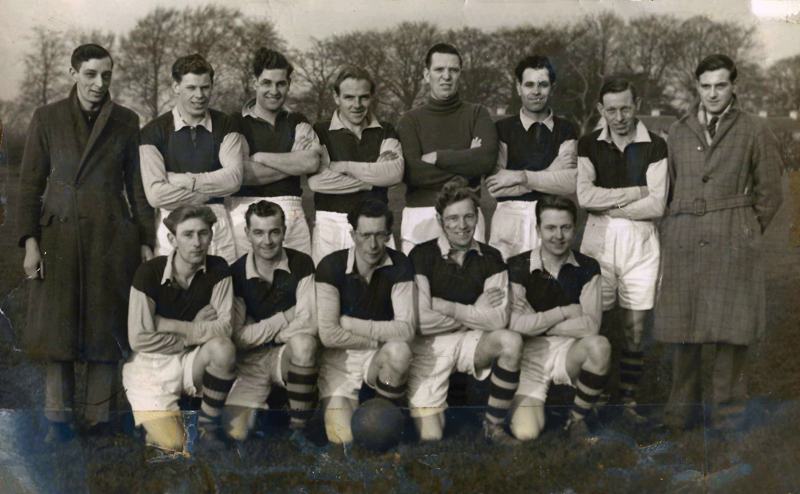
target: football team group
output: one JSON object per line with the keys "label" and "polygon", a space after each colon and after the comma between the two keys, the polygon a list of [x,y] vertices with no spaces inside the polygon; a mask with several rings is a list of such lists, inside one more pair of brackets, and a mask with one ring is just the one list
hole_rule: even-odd
{"label": "football team group", "polygon": [[[65,441],[76,435],[109,433],[111,399],[120,384],[149,445],[168,451],[184,451],[186,441],[179,403],[182,396],[200,398],[198,444],[247,440],[273,387],[286,388],[292,437],[301,442],[313,411],[322,409],[328,441],[347,445],[353,441],[351,423],[363,384],[385,401],[407,408],[422,442],[442,439],[450,377],[456,371],[489,382],[482,432],[487,441],[508,446],[535,439],[545,427],[545,403],[551,382],[576,388],[565,430],[570,440],[585,441],[594,434],[584,421],[606,392],[612,345],[599,332],[604,313],[614,308],[622,335],[615,400],[627,421],[652,421],[637,405],[637,390],[644,368],[643,331],[652,310],[653,337],[672,350],[672,388],[660,425],[676,430],[694,426],[701,397],[701,347],[714,345],[712,426],[720,430],[741,429],[747,397],[743,370],[748,347],[764,329],[764,282],[760,256],[762,234],[781,203],[780,160],[774,138],[761,119],[739,109],[735,95],[737,69],[731,58],[717,53],[699,61],[695,73],[698,102],[671,126],[666,141],[636,117],[641,100],[629,79],[609,78],[598,92],[596,130],[583,135],[550,108],[557,75],[547,56],[527,56],[513,69],[522,109],[494,122],[486,108],[459,98],[462,57],[452,44],[432,46],[424,58],[425,102],[401,116],[396,127],[374,116],[376,84],[369,73],[358,67],[342,67],[332,84],[335,109],[329,120],[313,123],[285,106],[294,70],[283,54],[261,47],[252,56],[253,99],[232,115],[209,108],[216,74],[200,54],[179,57],[172,66],[174,108],[140,128],[138,115],[110,99],[113,56],[96,44],[75,48],[69,69],[75,84],[68,98],[38,109],[32,118],[23,155],[17,211],[18,239],[30,288],[27,323],[21,336],[26,353],[46,366],[45,413],[49,426],[46,441]],[[404,182],[406,193],[397,239],[387,189]],[[76,421],[75,363],[86,363],[85,416]],[[482,185],[498,203],[488,229],[478,200]],[[314,195],[313,229],[301,206],[303,176]],[[589,213],[581,243],[574,242],[579,206]]]}

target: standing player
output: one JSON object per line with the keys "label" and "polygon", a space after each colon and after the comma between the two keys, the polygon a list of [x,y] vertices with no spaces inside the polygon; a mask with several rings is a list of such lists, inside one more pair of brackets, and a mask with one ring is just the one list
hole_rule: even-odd
{"label": "standing player", "polygon": [[231,438],[244,441],[253,427],[257,409],[266,408],[266,400],[274,383],[288,390],[290,410],[290,427],[296,431],[304,429],[315,403],[317,376],[316,360],[317,342],[316,302],[314,282],[314,263],[308,255],[283,245],[286,228],[284,213],[278,204],[262,200],[250,205],[245,214],[245,231],[251,245],[250,251],[231,266],[234,291],[234,321],[233,340],[239,351],[237,358],[237,378],[226,402],[226,430]]}
{"label": "standing player", "polygon": [[484,423],[484,436],[489,441],[507,445],[517,443],[502,427],[519,381],[519,365],[522,342],[520,335],[506,329],[509,315],[508,272],[499,251],[473,239],[478,219],[478,198],[461,176],[446,183],[436,201],[437,218],[443,231],[438,238],[422,243],[413,249],[410,256],[416,273],[421,336],[417,337],[412,347],[414,356],[409,377],[409,403],[422,441],[438,440],[442,438],[449,377],[455,371],[468,373],[482,381],[491,374],[490,393]]}
{"label": "standing player", "polygon": [[406,394],[406,381],[411,355],[409,344],[415,332],[416,318],[414,302],[415,290],[412,265],[405,255],[386,246],[391,234],[393,215],[383,201],[368,199],[358,204],[347,216],[352,227],[353,247],[335,252],[322,259],[317,268],[316,283],[318,310],[319,335],[324,347],[320,365],[319,390],[325,413],[325,422],[328,439],[335,444],[349,444],[353,441],[350,424],[362,383],[374,388],[379,396],[399,404]]}
{"label": "standing player", "polygon": [[544,407],[550,383],[575,386],[576,393],[566,428],[572,436],[586,437],[588,431],[584,419],[605,387],[611,353],[610,345],[605,337],[598,335],[602,314],[600,265],[595,260],[571,249],[577,213],[575,204],[567,198],[546,195],[538,201],[536,207],[537,228],[542,246],[509,258],[509,268],[512,291],[512,306],[510,328],[525,337],[522,355],[520,384],[512,405],[511,430],[519,440],[534,440],[545,426]]}
{"label": "standing player", "polygon": [[252,65],[254,78],[253,85],[256,95],[255,100],[247,102],[240,113],[234,116],[246,140],[247,149],[245,153],[243,185],[240,190],[227,199],[238,257],[249,251],[250,245],[245,229],[245,213],[252,204],[265,198],[283,208],[286,221],[284,246],[311,254],[311,237],[301,202],[302,191],[300,182],[301,176],[316,172],[318,168],[322,149],[310,124],[303,114],[289,111],[284,106],[290,89],[293,67],[281,53],[261,47],[254,54]]}
{"label": "standing player", "polygon": [[173,88],[176,98],[176,106],[149,123],[142,129],[140,150],[142,178],[147,199],[153,207],[159,208],[156,241],[156,253],[162,255],[169,254],[168,231],[161,220],[172,210],[183,205],[208,205],[217,217],[209,253],[221,256],[229,263],[236,261],[236,251],[229,217],[223,203],[224,197],[238,191],[242,182],[242,162],[244,151],[244,139],[232,119],[223,113],[208,108],[213,88],[214,69],[201,55],[195,54],[178,58],[172,66]]}
{"label": "standing player", "polygon": [[[458,94],[458,83],[462,68],[462,59],[457,49],[450,44],[436,44],[427,51],[425,62],[424,78],[431,88],[426,103],[405,113],[399,121],[398,130],[405,160],[406,206],[403,212],[401,228],[402,250],[407,253],[416,245],[438,237],[441,231],[434,205],[442,185],[455,176],[466,177],[470,186],[477,189],[483,176],[492,172],[497,160],[498,145],[495,127],[486,108],[480,105],[462,101]],[[478,222],[474,232],[476,240],[485,241],[485,228],[482,213],[478,210]]]}
{"label": "standing player", "polygon": [[535,208],[536,202],[547,194],[571,195],[575,193],[577,153],[577,134],[572,124],[560,117],[554,115],[550,105],[551,94],[555,86],[556,74],[548,58],[536,55],[527,57],[520,61],[515,68],[516,85],[522,104],[519,115],[506,118],[496,123],[499,141],[498,171],[486,180],[487,189],[498,202],[491,225],[490,244],[501,251],[505,259],[522,252],[537,248],[540,240],[537,234]]}
{"label": "standing player", "polygon": [[133,354],[123,368],[123,384],[133,411],[135,423],[144,427],[149,445],[169,451],[178,452],[184,448],[184,434],[178,402],[181,395],[202,396],[202,403],[198,421],[202,438],[214,438],[219,432],[219,419],[226,397],[234,379],[235,348],[230,339],[233,297],[232,282],[228,265],[222,258],[206,254],[212,242],[215,215],[210,208],[202,206],[183,206],[172,211],[164,220],[170,244],[175,248],[168,256],[159,256],[140,266],[131,287],[128,317],[128,335]]}
{"label": "standing player", "polygon": [[599,260],[603,279],[602,290],[603,310],[611,310],[618,295],[625,342],[620,363],[620,389],[625,415],[636,421],[644,420],[636,411],[636,392],[643,368],[642,334],[647,313],[653,307],[659,267],[659,240],[654,221],[663,215],[668,184],[666,143],[661,137],[649,131],[635,116],[640,102],[631,83],[623,79],[616,78],[605,82],[601,88],[598,110],[605,120],[602,128],[582,137],[578,146],[577,194],[580,205],[590,212],[580,251]]}
{"label": "standing player", "polygon": [[[367,72],[358,67],[346,67],[339,73],[333,86],[336,109],[331,120],[317,123],[314,128],[325,148],[324,165],[320,172],[309,177],[309,187],[315,192],[314,197],[316,213],[313,240],[313,256],[316,263],[329,253],[352,247],[352,228],[348,222],[347,214],[355,204],[369,197],[388,203],[387,188],[402,181],[403,171],[403,158],[399,141],[393,127],[385,122],[379,122],[369,109],[375,90],[375,83]],[[390,237],[388,245],[393,248],[395,241]]]}

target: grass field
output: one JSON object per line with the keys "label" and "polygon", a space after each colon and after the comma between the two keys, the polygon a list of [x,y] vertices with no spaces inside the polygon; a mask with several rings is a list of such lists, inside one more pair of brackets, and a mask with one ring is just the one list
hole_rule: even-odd
{"label": "grass field", "polygon": [[[800,291],[800,231],[797,227],[800,173],[787,175],[784,205],[764,239],[768,286],[768,334],[752,348],[748,371],[752,399],[748,408],[749,428],[737,437],[717,438],[701,428],[677,436],[634,427],[621,420],[613,408],[603,411],[594,424],[600,432],[598,443],[590,448],[567,443],[556,429],[560,419],[557,399],[549,412],[549,427],[538,440],[513,449],[490,448],[478,439],[480,409],[450,409],[445,440],[438,444],[416,445],[410,436],[397,448],[380,456],[356,449],[348,458],[335,447],[299,448],[290,441],[277,413],[267,420],[262,436],[250,440],[239,454],[227,451],[162,463],[145,463],[141,439],[128,435],[77,441],[48,450],[40,445],[43,427],[40,413],[43,379],[40,367],[27,361],[14,347],[15,332],[23,330],[26,289],[21,275],[22,251],[15,247],[14,233],[7,224],[0,227],[0,305],[6,317],[0,325],[0,492],[472,492],[543,492],[566,493],[601,492],[797,492],[800,488],[800,361],[793,354],[800,345],[798,298]],[[657,418],[669,387],[668,354],[658,345],[650,341],[641,401],[648,404],[646,412]],[[14,205],[13,186],[9,188],[11,210]],[[398,191],[392,191],[393,204],[397,206]]]}

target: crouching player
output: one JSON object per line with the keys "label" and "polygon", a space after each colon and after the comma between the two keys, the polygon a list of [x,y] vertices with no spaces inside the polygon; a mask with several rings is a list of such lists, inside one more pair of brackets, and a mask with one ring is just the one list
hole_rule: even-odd
{"label": "crouching player", "polygon": [[509,317],[508,274],[500,252],[494,248],[474,240],[473,236],[478,220],[478,197],[463,177],[455,177],[445,184],[437,198],[435,207],[442,232],[439,237],[416,246],[410,254],[416,274],[421,335],[414,340],[413,351],[414,356],[409,377],[409,405],[422,441],[437,440],[442,438],[449,377],[454,372],[465,372],[481,380],[491,375],[490,393],[484,424],[484,437],[491,442],[508,445],[517,442],[502,428],[519,380],[519,364],[522,341],[520,335],[506,329]]}
{"label": "crouching player", "polygon": [[317,341],[316,302],[314,287],[314,263],[307,254],[283,246],[286,229],[285,213],[278,204],[262,200],[250,205],[244,215],[245,233],[250,244],[249,252],[236,261],[231,267],[234,291],[234,321],[233,340],[238,350],[236,368],[237,378],[227,400],[224,413],[226,431],[231,438],[240,441],[245,440],[254,426],[257,409],[266,408],[266,400],[273,384],[286,388],[290,407],[290,426],[298,436],[311,416],[316,400],[317,369],[316,364]]}
{"label": "crouching player", "polygon": [[220,257],[207,254],[212,238],[212,227],[218,218],[208,206],[181,206],[170,213],[163,221],[168,230],[168,239],[175,250],[167,256],[159,256],[141,265],[136,272],[130,294],[128,321],[128,335],[133,354],[123,368],[123,384],[133,411],[135,423],[144,427],[149,445],[177,453],[184,448],[184,432],[178,402],[181,395],[203,396],[199,419],[200,438],[218,439],[220,414],[234,379],[235,349],[230,337],[233,298],[232,281],[227,263]]}
{"label": "crouching player", "polygon": [[352,442],[351,418],[358,403],[358,394],[363,382],[375,389],[379,396],[398,404],[405,398],[407,374],[411,357],[410,342],[414,336],[416,324],[414,275],[411,263],[405,255],[386,246],[392,231],[393,215],[383,200],[367,199],[356,205],[347,216],[352,228],[353,247],[336,251],[323,258],[317,267],[316,282],[319,334],[324,347],[320,365],[319,391],[325,412],[325,425],[328,438],[332,443],[347,445]]}
{"label": "crouching player", "polygon": [[509,258],[509,268],[512,290],[512,304],[510,329],[525,336],[521,365],[521,377],[512,408],[511,431],[520,440],[534,440],[545,426],[544,406],[550,383],[575,386],[576,392],[566,429],[574,439],[588,439],[588,429],[583,419],[594,405],[606,383],[611,351],[609,341],[598,333],[602,314],[600,266],[596,260],[571,249],[575,229],[576,205],[568,199],[556,196],[546,196],[538,201],[535,210],[541,247]]}

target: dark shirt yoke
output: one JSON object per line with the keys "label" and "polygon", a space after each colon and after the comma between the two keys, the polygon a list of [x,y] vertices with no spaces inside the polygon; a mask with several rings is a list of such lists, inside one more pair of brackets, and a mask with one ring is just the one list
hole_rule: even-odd
{"label": "dark shirt yoke", "polygon": [[557,278],[553,278],[549,273],[542,269],[530,270],[530,262],[531,250],[512,257],[508,261],[510,281],[524,287],[526,291],[526,299],[536,312],[543,312],[557,307],[580,303],[580,297],[584,286],[600,273],[600,266],[596,260],[577,251],[572,252],[579,266],[568,263],[563,264]]}
{"label": "dark shirt yoke", "polygon": [[604,188],[624,188],[634,186],[647,186],[646,175],[649,165],[667,157],[667,149],[666,142],[658,135],[648,131],[651,142],[633,142],[627,145],[624,152],[620,151],[614,143],[597,139],[603,129],[599,129],[582,137],[578,143],[578,157],[588,158],[594,166],[596,175],[595,185]]}

